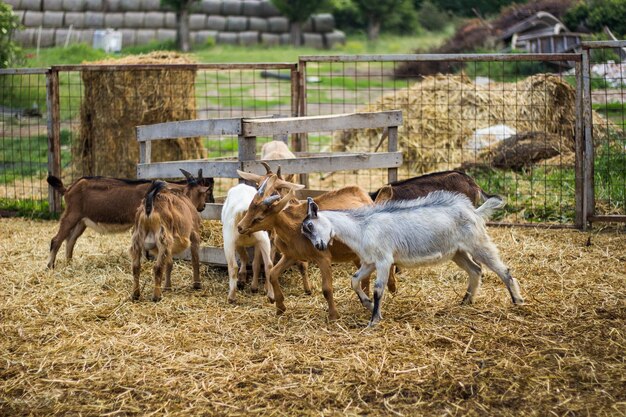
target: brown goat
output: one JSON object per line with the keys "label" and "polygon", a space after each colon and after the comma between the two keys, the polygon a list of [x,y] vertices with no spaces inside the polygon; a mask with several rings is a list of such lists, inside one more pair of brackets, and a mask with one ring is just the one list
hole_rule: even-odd
{"label": "brown goat", "polygon": [[200,229],[201,219],[198,213],[204,209],[207,187],[197,185],[186,192],[171,188],[163,181],[155,181],[151,186],[136,213],[130,253],[132,260],[132,270],[134,281],[132,297],[137,300],[140,295],[139,279],[141,267],[141,258],[143,251],[148,251],[156,257],[154,268],[154,290],[152,300],[156,302],[162,298],[161,287],[162,276],[165,271],[165,289],[171,289],[171,273],[173,265],[173,256],[190,247],[193,272],[193,288],[197,289],[201,288],[199,272],[199,259]]}
{"label": "brown goat", "polygon": [[488,194],[475,182],[473,178],[466,174],[458,171],[446,171],[441,172],[432,173],[400,181],[393,182],[386,185],[374,192],[370,193],[370,196],[376,203],[391,200],[407,200],[425,196],[433,191],[442,190],[461,193],[466,195],[472,202],[477,207],[481,202],[495,196]]}
{"label": "brown goat", "polygon": [[[59,231],[51,241],[48,268],[54,268],[57,253],[62,243],[66,240],[66,260],[71,261],[75,244],[78,238],[83,234],[87,227],[91,228],[100,233],[113,233],[126,231],[132,227],[137,209],[152,183],[150,180],[139,180],[121,179],[106,177],[83,177],[77,180],[66,189],[63,184],[56,176],[48,175],[47,182],[64,197],[66,207],[60,219]],[[191,183],[208,187],[207,202],[213,203],[213,178],[202,178],[201,169],[196,180],[188,171],[181,170],[185,176],[186,180],[170,183],[173,188],[186,189]]]}
{"label": "brown goat", "polygon": [[[359,260],[357,256],[342,243],[337,241],[326,251],[318,251],[308,239],[303,236],[300,229],[302,222],[307,214],[307,203],[299,201],[294,199],[293,190],[285,196],[275,195],[277,177],[274,173],[268,177],[251,203],[245,216],[237,225],[239,233],[246,234],[261,230],[274,230],[275,234],[274,244],[282,254],[280,259],[270,272],[270,281],[272,285],[278,314],[282,314],[286,309],[284,302],[284,296],[279,284],[278,278],[282,272],[299,260],[311,261],[316,263],[321,271],[322,279],[322,290],[328,304],[330,320],[337,320],[338,314],[333,298],[332,279],[332,262],[352,262],[358,265]],[[327,210],[354,208],[372,204],[371,200],[365,191],[357,186],[350,186],[337,190],[328,192],[316,198],[316,203]],[[390,285],[390,290],[395,291],[395,283]]]}

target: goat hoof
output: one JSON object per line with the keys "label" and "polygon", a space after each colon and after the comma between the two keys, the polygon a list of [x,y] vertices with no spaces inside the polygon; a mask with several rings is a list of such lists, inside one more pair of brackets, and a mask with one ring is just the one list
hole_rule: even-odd
{"label": "goat hoof", "polygon": [[469,305],[473,303],[472,297],[468,294],[466,294],[462,300],[461,303],[461,305]]}
{"label": "goat hoof", "polygon": [[305,294],[307,295],[311,295],[312,293],[311,289],[304,289]]}
{"label": "goat hoof", "polygon": [[153,302],[157,302],[161,301],[161,298],[163,297],[159,296],[153,296],[152,299]]}
{"label": "goat hoof", "polygon": [[172,287],[170,286],[165,286],[164,288],[163,286],[163,291],[172,291]]}
{"label": "goat hoof", "polygon": [[194,282],[193,285],[193,289],[194,289],[198,290],[202,288],[201,283],[198,282]]}
{"label": "goat hoof", "polygon": [[242,281],[238,281],[237,283],[237,287],[239,290],[243,290],[245,286],[245,283]]}
{"label": "goat hoof", "polygon": [[228,298],[228,303],[231,304],[236,304],[236,299],[234,299]]}
{"label": "goat hoof", "polygon": [[274,304],[275,303],[275,299],[272,297],[268,296],[268,299],[271,304]]}
{"label": "goat hoof", "polygon": [[133,298],[131,299],[135,301],[139,300],[140,296],[140,294],[138,293],[134,293],[131,298]]}

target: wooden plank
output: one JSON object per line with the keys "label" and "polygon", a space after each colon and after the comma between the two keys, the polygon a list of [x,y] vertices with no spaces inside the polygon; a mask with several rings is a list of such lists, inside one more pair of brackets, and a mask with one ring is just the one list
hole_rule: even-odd
{"label": "wooden plank", "polygon": [[[48,132],[48,168],[49,174],[56,176],[57,178],[61,178],[61,154],[60,131],[60,113],[59,90],[59,73],[51,70],[46,79],[47,93],[47,106],[48,118],[47,122]],[[61,196],[50,184],[48,187],[48,193],[49,211],[59,213],[62,211]]]}
{"label": "wooden plank", "polygon": [[[396,152],[398,149],[398,128],[393,126],[388,128],[388,152]],[[388,167],[388,183],[396,182],[398,178],[398,167]]]}
{"label": "wooden plank", "polygon": [[[293,174],[319,172],[327,172],[347,170],[398,167],[402,165],[402,152],[377,152],[379,153],[339,154],[292,159],[286,159],[266,161],[274,171],[279,164],[283,175],[288,174]],[[265,174],[265,170],[259,161],[242,161],[242,170],[254,173],[261,175]]]}
{"label": "wooden plank", "polygon": [[221,212],[223,207],[223,203],[207,203],[204,210],[200,214],[203,219],[208,220],[221,220]]}
{"label": "wooden plank", "polygon": [[137,141],[145,141],[166,139],[194,137],[212,135],[239,135],[241,132],[241,118],[229,118],[225,119],[216,119],[194,120],[169,122],[150,125],[144,125],[136,127]]}
{"label": "wooden plank", "polygon": [[[225,267],[227,265],[225,256],[224,251],[222,247],[212,247],[209,246],[205,247],[199,247],[199,256],[201,264],[202,263],[223,266]],[[180,259],[190,261],[191,259],[189,248],[183,252],[179,254],[174,256],[175,259]]]}
{"label": "wooden plank", "polygon": [[240,163],[236,161],[222,161],[200,160],[189,160],[185,161],[174,161],[145,164],[137,164],[137,174],[138,178],[145,179],[158,178],[162,179],[175,178],[181,178],[182,176],[180,169],[181,168],[193,173],[198,172],[198,168],[203,170],[203,176],[207,178],[211,177],[216,178],[238,178],[237,169],[240,169]]}
{"label": "wooden plank", "polygon": [[289,134],[352,129],[373,128],[377,127],[398,126],[402,124],[402,111],[386,111],[384,112],[371,112],[316,116],[293,117],[261,120],[247,119],[243,119],[242,123],[243,135],[248,136],[271,136],[277,134]]}

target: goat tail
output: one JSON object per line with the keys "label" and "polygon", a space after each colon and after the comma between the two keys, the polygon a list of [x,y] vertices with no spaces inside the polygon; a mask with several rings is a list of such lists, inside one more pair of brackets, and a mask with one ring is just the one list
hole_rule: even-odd
{"label": "goat tail", "polygon": [[63,184],[61,180],[57,177],[53,175],[49,174],[46,180],[50,186],[51,186],[58,192],[62,195],[64,195],[66,191],[66,189]]}
{"label": "goat tail", "polygon": [[166,182],[160,181],[154,181],[149,189],[146,194],[144,201],[144,208],[146,216],[149,217],[152,212],[154,204],[154,200],[159,192],[167,186]]}
{"label": "goat tail", "polygon": [[488,198],[482,205],[474,211],[484,219],[488,220],[492,215],[495,210],[502,208],[506,204],[502,197],[495,195]]}

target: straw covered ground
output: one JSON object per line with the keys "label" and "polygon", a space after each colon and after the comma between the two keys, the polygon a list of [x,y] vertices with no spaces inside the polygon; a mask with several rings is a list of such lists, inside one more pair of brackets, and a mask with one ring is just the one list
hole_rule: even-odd
{"label": "straw covered ground", "polygon": [[174,287],[159,304],[148,301],[152,288],[150,263],[144,263],[142,300],[130,301],[131,279],[127,250],[131,234],[101,236],[89,231],[78,241],[73,264],[67,265],[61,252],[55,272],[45,270],[49,242],[58,223],[0,218],[0,334],[0,415],[464,415],[613,416],[626,414],[626,235],[623,228],[590,232],[521,228],[490,228],[490,233],[522,286],[527,305],[513,307],[502,283],[488,271],[476,305],[459,306],[467,277],[453,264],[401,272],[397,295],[385,296],[382,325],[372,330],[364,329],[369,318],[349,287],[350,266],[337,267],[333,286],[341,318],[328,324],[317,268],[311,270],[314,295],[305,295],[295,272],[282,277],[288,311],[279,319],[263,295],[240,291],[237,305],[228,305],[226,270],[202,266],[203,290],[191,291],[191,269],[184,261],[174,267]]}

